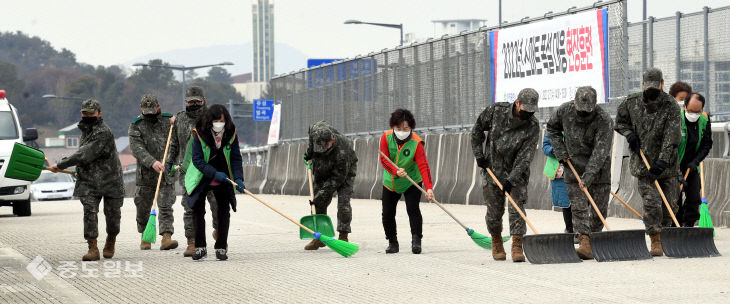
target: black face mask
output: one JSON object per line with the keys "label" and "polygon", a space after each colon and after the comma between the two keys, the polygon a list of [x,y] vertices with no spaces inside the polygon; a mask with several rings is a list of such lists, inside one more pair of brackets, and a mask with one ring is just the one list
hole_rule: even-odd
{"label": "black face mask", "polygon": [[590,116],[593,112],[584,111],[580,111],[576,110],[577,115],[582,118],[586,118]]}
{"label": "black face mask", "polygon": [[81,123],[88,124],[92,124],[98,121],[98,117],[82,117],[81,119]]}
{"label": "black face mask", "polygon": [[201,106],[203,105],[189,105],[187,106],[186,107],[186,111],[189,112],[193,112],[198,110],[203,107]]}
{"label": "black face mask", "polygon": [[650,100],[655,101],[659,96],[661,92],[661,90],[654,88],[648,88],[650,89],[646,89],[643,93],[645,103],[646,102],[648,102]]}
{"label": "black face mask", "polygon": [[156,119],[159,114],[160,113],[157,113],[153,114],[143,114],[143,117],[146,119],[151,120]]}
{"label": "black face mask", "polygon": [[530,112],[522,110],[520,110],[519,113],[519,119],[522,120],[529,120],[534,114],[534,112]]}

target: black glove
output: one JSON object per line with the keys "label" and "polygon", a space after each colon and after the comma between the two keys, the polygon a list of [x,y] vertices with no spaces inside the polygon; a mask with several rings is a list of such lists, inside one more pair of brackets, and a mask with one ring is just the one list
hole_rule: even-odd
{"label": "black glove", "polygon": [[640,142],[639,138],[636,134],[632,133],[627,138],[627,142],[628,140],[630,150],[635,153],[639,153],[640,146]]}
{"label": "black glove", "polygon": [[506,180],[502,183],[503,187],[503,191],[506,193],[511,194],[511,191],[513,187],[512,183],[508,180]]}
{"label": "black glove", "polygon": [[489,163],[487,159],[483,157],[481,158],[476,158],[477,166],[483,169],[485,169],[489,167]]}
{"label": "black glove", "polygon": [[220,182],[228,182],[228,177],[225,173],[218,171],[217,173],[216,171],[214,178]]}
{"label": "black glove", "polygon": [[593,184],[595,180],[595,176],[591,174],[586,173],[585,172],[581,178],[581,180],[584,186],[588,187]]}
{"label": "black glove", "polygon": [[566,159],[558,159],[559,163],[564,166],[564,167],[569,168],[569,167],[567,163],[565,160]]}
{"label": "black glove", "polygon": [[689,168],[691,172],[696,172],[698,168],[699,164],[700,163],[696,160],[693,160],[687,164],[687,168]]}
{"label": "black glove", "polygon": [[667,163],[662,160],[656,160],[654,164],[649,171],[649,176],[652,181],[656,181],[659,177],[667,167]]}
{"label": "black glove", "polygon": [[681,173],[678,177],[679,184],[683,186],[683,189],[685,189],[689,186],[688,185],[682,174]]}

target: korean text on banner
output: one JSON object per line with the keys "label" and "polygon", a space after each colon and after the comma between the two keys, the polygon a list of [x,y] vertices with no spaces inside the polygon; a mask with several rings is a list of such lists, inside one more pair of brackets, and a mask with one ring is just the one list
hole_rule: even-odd
{"label": "korean text on banner", "polygon": [[267,144],[270,145],[279,143],[278,142],[280,130],[281,105],[282,104],[275,104],[272,116],[270,127]]}

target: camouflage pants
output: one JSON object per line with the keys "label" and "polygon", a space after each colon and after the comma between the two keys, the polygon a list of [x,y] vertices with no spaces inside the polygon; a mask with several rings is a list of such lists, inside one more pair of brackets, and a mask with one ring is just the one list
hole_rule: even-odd
{"label": "camouflage pants", "polygon": [[[84,213],[83,217],[84,225],[84,238],[87,240],[98,238],[98,220],[97,216],[99,211],[99,206],[103,197],[99,196],[83,196],[79,198],[83,206]],[[104,206],[103,210],[106,221],[106,231],[108,236],[116,236],[120,231],[121,209],[123,202],[123,198],[116,198],[104,197]]]}
{"label": "camouflage pants", "polygon": [[[337,210],[337,232],[343,232],[350,233],[351,231],[352,210],[350,202],[353,192],[354,176],[348,178],[344,184],[339,188],[337,190],[338,201]],[[315,209],[317,214],[327,214],[327,209],[331,202],[334,193],[328,194],[325,193],[322,197],[315,202]],[[321,186],[315,182],[314,187],[314,192],[318,193]]]}
{"label": "camouflage pants", "polygon": [[[524,235],[526,232],[525,222],[514,208],[511,203],[505,201],[506,196],[502,190],[495,184],[489,180],[483,188],[483,195],[487,205],[487,211],[485,217],[489,233],[492,234],[502,234],[502,220],[505,210],[505,203],[509,204],[509,219],[510,235]],[[510,194],[521,210],[525,213],[524,205],[527,200],[527,186],[514,186]]]}
{"label": "camouflage pants", "polygon": [[[174,185],[161,183],[158,198],[158,205],[157,216],[159,220],[159,234],[166,233],[174,234],[174,229],[173,225],[174,219],[172,207],[175,201],[175,192]],[[143,233],[150,216],[150,211],[154,200],[155,190],[155,186],[145,186],[137,185],[134,201],[137,210],[136,214],[137,228],[139,233]]]}
{"label": "camouflage pants", "polygon": [[[584,192],[580,188],[578,184],[574,183],[567,183],[566,187],[572,210],[574,231],[583,234],[588,234],[591,232],[600,232],[603,228],[603,224]],[[596,204],[602,215],[606,217],[610,191],[610,184],[598,184],[589,186],[588,191]]]}
{"label": "camouflage pants", "polygon": [[[647,234],[651,235],[661,232],[661,226],[673,226],[672,220],[654,183],[646,178],[639,178],[638,183],[638,189],[643,199],[644,207],[644,221]],[[679,183],[676,177],[669,177],[658,181],[666,198],[670,204],[672,211],[676,214],[678,208],[676,204],[679,190]]]}
{"label": "camouflage pants", "polygon": [[[184,208],[184,216],[183,218],[185,234],[186,238],[191,238],[195,237],[194,223],[193,216],[193,209],[188,206],[187,199],[187,195],[183,194],[181,198],[181,203]],[[209,203],[212,219],[213,228],[217,230],[218,224],[218,205],[212,190],[207,192],[206,197]]]}

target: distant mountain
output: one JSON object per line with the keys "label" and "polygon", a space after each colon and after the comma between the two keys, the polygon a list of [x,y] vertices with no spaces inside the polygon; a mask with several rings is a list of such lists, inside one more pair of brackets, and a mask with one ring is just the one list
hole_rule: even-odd
{"label": "distant mountain", "polygon": [[[252,72],[252,47],[251,43],[246,43],[241,45],[218,45],[214,46],[174,50],[149,54],[129,61],[123,64],[129,66],[140,62],[145,63],[152,59],[161,59],[172,64],[180,64],[188,66],[208,64],[229,61],[235,64],[231,66],[223,66],[233,75],[248,73]],[[297,49],[286,44],[281,43],[277,43],[275,47],[275,74],[282,74],[301,69],[306,67],[307,56]],[[207,74],[207,69],[196,70],[197,75],[203,75]],[[175,72],[175,77],[180,78],[179,72]]]}

